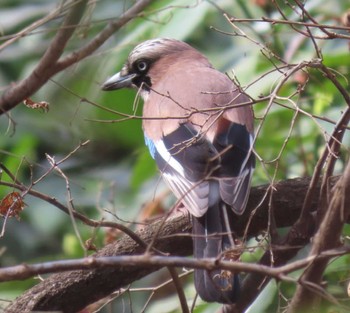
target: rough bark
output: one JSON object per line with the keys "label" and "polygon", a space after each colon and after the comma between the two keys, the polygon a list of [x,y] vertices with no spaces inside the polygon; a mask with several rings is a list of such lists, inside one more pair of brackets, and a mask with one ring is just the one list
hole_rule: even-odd
{"label": "rough bark", "polygon": [[[130,266],[119,268],[99,268],[92,270],[77,270],[53,275],[29,290],[19,297],[6,309],[6,313],[28,312],[35,310],[43,311],[58,310],[66,313],[79,311],[86,306],[135,281],[160,268],[152,267],[143,268]],[[176,234],[188,234],[192,229],[187,215],[180,215],[167,220],[159,230],[162,221],[157,221],[145,227],[137,233],[144,242],[151,242],[156,233],[157,237],[154,243],[154,247],[163,252],[181,256],[190,255],[192,251],[192,241],[189,236],[170,236]],[[306,178],[300,178],[277,183],[274,187],[272,202],[277,227],[291,226],[298,218],[310,179]],[[245,214],[235,221],[234,228],[238,235],[247,234],[247,236],[254,236],[267,229],[269,202],[266,192],[271,189],[271,185],[264,185],[252,189],[247,208]],[[144,248],[128,237],[124,237],[114,243],[108,245],[99,251],[95,256],[110,256],[140,254],[144,252]],[[331,185],[336,183],[339,177],[333,177]],[[316,200],[313,205],[316,210],[317,204]],[[249,219],[251,219],[248,228],[246,226]],[[284,258],[282,263],[290,258]]]}
{"label": "rough bark", "polygon": [[[332,197],[329,203],[327,211],[317,232],[314,237],[312,246],[309,255],[319,255],[324,251],[341,246],[340,240],[344,224],[348,219],[350,212],[350,163],[348,163],[344,173],[333,188],[331,193]],[[289,313],[300,312],[319,312],[320,290],[322,294],[321,284],[324,271],[330,259],[322,259],[314,262],[306,269],[300,279],[300,283],[298,286],[287,312]],[[318,291],[315,287],[320,288]]]}

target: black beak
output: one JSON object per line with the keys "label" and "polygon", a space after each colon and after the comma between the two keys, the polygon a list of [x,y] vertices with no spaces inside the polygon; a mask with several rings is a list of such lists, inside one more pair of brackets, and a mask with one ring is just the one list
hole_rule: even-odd
{"label": "black beak", "polygon": [[116,89],[127,88],[131,88],[133,83],[132,84],[132,80],[138,75],[134,74],[129,74],[122,76],[119,72],[111,77],[106,81],[102,84],[101,89],[105,91],[118,90]]}

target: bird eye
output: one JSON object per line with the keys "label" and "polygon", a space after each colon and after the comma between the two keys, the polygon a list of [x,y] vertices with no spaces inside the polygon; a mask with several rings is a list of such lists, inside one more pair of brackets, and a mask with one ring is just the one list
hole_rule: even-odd
{"label": "bird eye", "polygon": [[147,62],[145,61],[139,61],[137,64],[137,69],[141,72],[143,72],[147,70],[148,66]]}

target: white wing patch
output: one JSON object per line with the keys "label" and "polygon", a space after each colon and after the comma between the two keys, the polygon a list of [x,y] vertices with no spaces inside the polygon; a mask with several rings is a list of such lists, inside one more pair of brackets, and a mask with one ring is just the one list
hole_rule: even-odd
{"label": "white wing patch", "polygon": [[166,182],[175,195],[184,205],[193,216],[200,217],[207,211],[209,203],[209,181],[191,182],[185,177],[184,170],[180,163],[174,158],[173,158],[164,145],[163,141],[160,140],[155,142],[155,146],[159,155],[162,157],[165,162],[165,168],[160,168],[163,177]]}
{"label": "white wing patch", "polygon": [[180,163],[174,158],[171,155],[165,146],[163,141],[161,140],[159,140],[155,142],[154,143],[158,153],[169,166],[174,169],[180,174],[184,177],[184,170]]}

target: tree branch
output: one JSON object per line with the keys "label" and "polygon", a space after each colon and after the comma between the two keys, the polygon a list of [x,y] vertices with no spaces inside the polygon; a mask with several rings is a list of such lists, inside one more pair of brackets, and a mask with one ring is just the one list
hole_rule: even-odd
{"label": "tree branch", "polygon": [[[6,309],[5,313],[20,312],[28,312],[32,310],[61,310],[65,312],[75,312],[89,304],[106,296],[118,289],[131,283],[160,268],[160,266],[134,267],[121,267],[104,267],[92,270],[78,270],[53,275],[29,290],[18,298]],[[189,219],[185,216],[169,219],[159,232],[159,226],[162,220],[153,223],[137,233],[144,243],[154,240],[154,234],[160,233],[155,242],[155,248],[169,254],[183,256],[192,254],[192,242],[188,234],[191,229]],[[299,179],[287,180],[279,183],[274,186],[276,190],[272,198],[277,227],[289,226],[295,222],[299,216],[310,178],[300,178]],[[234,223],[235,230],[239,235],[248,234],[248,236],[254,236],[266,229],[268,221],[269,198],[265,200],[265,194],[270,187],[269,185],[264,185],[252,189],[247,208],[246,213]],[[127,236],[124,236],[120,241],[111,244],[100,250],[95,256],[134,255],[144,253],[144,248]],[[338,178],[332,178],[331,185],[335,184]],[[255,275],[265,276],[260,273]],[[317,205],[315,200],[315,210]]]}
{"label": "tree branch", "polygon": [[[323,220],[314,238],[312,248],[310,252],[310,256],[316,256],[320,254],[324,251],[339,246],[340,244],[340,237],[342,232],[343,226],[347,219],[350,213],[350,161],[348,164],[343,175],[334,187],[332,191],[332,198],[329,207]],[[320,287],[323,273],[328,263],[329,259],[324,259],[316,261],[306,269],[300,280],[301,284],[297,288],[296,292],[288,309],[288,313],[304,311],[310,312],[315,308],[315,304],[318,302],[319,298],[314,289],[308,287],[309,282],[319,286]],[[318,307],[316,311],[320,310]]]}
{"label": "tree branch", "polygon": [[54,75],[75,63],[76,63],[89,55],[101,46],[115,31],[119,29],[131,20],[154,0],[142,0],[138,1],[117,20],[109,23],[90,43],[78,50],[73,52],[62,59],[59,60],[69,39],[70,39],[83,15],[87,0],[74,0],[74,4],[65,19],[62,25],[39,63],[33,71],[28,77],[7,89],[0,98],[0,115],[7,112],[13,108],[26,98],[30,97],[34,93],[39,89]]}
{"label": "tree branch", "polygon": [[57,62],[56,68],[57,72],[62,70],[92,54],[95,51],[110,37],[118,30],[140,14],[153,0],[142,0],[136,2],[133,6],[124,13],[117,19],[115,21],[111,21],[99,34],[86,45],[76,51],[71,53],[61,60]]}
{"label": "tree branch", "polygon": [[68,12],[61,26],[53,40],[38,64],[31,74],[24,80],[5,91],[5,92],[0,99],[0,114],[6,112],[28,97],[46,83],[49,78],[55,73],[55,64],[62,54],[68,41],[74,33],[76,27],[83,15],[87,1],[85,0],[78,1],[75,1],[75,3]]}
{"label": "tree branch", "polygon": [[[161,266],[138,267],[130,267],[126,266],[98,268],[90,271],[78,270],[71,272],[58,273],[51,276],[25,293],[6,309],[6,313],[19,312],[29,312],[37,310],[55,310],[62,311],[66,313],[77,312],[87,305],[107,296],[114,291],[161,268]],[[187,255],[191,254],[191,241],[187,236],[188,245],[184,244],[185,239],[181,236],[171,236],[171,234],[178,233],[188,233],[190,230],[190,225],[188,217],[182,216],[182,218],[177,218],[169,220],[161,230],[159,238],[155,243],[156,248],[170,254]],[[94,255],[96,256],[137,255],[142,253],[146,250],[125,235],[121,240],[107,246]],[[153,239],[154,235],[158,230],[160,221],[159,221],[138,232],[138,234],[144,241],[149,242]],[[180,252],[176,251],[175,247],[183,247]]]}

